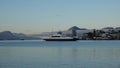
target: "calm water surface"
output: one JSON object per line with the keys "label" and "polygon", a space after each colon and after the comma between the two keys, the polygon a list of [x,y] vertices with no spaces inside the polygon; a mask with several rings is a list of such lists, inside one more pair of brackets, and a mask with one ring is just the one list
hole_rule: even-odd
{"label": "calm water surface", "polygon": [[65,42],[49,42],[37,40],[30,40],[22,41],[18,40],[20,41],[15,40],[17,41],[0,41],[0,68],[120,68],[120,41],[107,41],[101,40],[103,41],[83,41]]}

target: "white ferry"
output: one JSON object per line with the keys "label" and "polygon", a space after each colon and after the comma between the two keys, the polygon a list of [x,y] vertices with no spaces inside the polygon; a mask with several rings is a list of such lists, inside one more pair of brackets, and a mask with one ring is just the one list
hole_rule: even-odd
{"label": "white ferry", "polygon": [[56,35],[53,35],[49,37],[43,37],[42,39],[46,41],[76,41],[80,39],[73,37],[69,37],[63,36],[59,34],[54,34]]}

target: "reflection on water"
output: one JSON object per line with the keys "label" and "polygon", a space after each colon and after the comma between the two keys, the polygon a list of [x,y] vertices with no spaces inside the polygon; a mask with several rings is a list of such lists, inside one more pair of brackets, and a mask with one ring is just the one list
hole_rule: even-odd
{"label": "reflection on water", "polygon": [[[0,68],[120,68],[120,48],[115,47],[111,48],[103,47],[97,48],[99,47],[83,47],[79,46],[73,47],[56,46],[48,47],[15,47],[11,46],[13,47],[0,47]],[[52,44],[54,45],[53,42]],[[62,44],[63,46],[63,43]]]}

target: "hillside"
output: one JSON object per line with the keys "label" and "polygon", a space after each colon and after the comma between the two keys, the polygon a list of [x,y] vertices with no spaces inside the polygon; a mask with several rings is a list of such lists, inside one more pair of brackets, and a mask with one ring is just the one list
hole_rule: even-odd
{"label": "hillside", "polygon": [[22,33],[13,33],[9,31],[2,31],[4,32],[0,32],[0,40],[27,40],[38,39],[40,39],[32,36],[28,36]]}

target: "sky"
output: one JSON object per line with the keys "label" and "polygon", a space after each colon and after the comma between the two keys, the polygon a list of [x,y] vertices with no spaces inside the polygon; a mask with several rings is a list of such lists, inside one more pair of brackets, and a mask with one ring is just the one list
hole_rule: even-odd
{"label": "sky", "polygon": [[120,0],[0,0],[0,31],[9,31],[28,34],[32,34],[46,32],[63,30],[67,30],[69,28],[73,26],[77,26],[81,28],[95,29],[93,28],[99,29],[105,27],[120,27]]}

